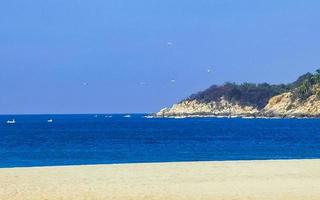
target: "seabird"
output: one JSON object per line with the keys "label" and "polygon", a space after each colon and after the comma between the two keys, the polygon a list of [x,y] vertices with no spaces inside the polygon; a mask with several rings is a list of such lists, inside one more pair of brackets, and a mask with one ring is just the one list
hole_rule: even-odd
{"label": "seabird", "polygon": [[173,42],[167,42],[168,47],[169,46],[172,46],[173,44]]}

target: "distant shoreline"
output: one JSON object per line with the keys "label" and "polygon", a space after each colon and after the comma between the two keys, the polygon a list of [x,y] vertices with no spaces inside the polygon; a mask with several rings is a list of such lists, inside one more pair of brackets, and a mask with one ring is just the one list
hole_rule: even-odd
{"label": "distant shoreline", "polygon": [[201,115],[203,114],[186,115],[183,114],[179,115],[162,115],[164,116],[156,115],[152,115],[145,117],[148,118],[172,118],[176,119],[189,118],[230,118],[252,119],[320,119],[320,116],[307,116],[303,115],[299,116],[291,116],[275,115],[273,116],[269,115],[263,116],[265,115],[213,115],[207,114]]}

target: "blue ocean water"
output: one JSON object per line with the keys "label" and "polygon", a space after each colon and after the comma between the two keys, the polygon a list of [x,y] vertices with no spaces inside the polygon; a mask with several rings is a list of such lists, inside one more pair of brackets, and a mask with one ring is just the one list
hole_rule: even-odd
{"label": "blue ocean water", "polygon": [[[154,162],[189,161],[251,160],[270,159],[289,159],[320,158],[320,120],[316,119],[240,119],[206,118],[172,119],[147,119],[140,115],[134,115],[130,118],[126,118],[121,115],[113,115],[109,117],[102,115],[20,115],[18,116],[0,116],[0,167],[39,166],[119,163]],[[6,124],[6,121],[14,117],[17,124]],[[54,119],[52,123],[46,122],[50,118]]]}

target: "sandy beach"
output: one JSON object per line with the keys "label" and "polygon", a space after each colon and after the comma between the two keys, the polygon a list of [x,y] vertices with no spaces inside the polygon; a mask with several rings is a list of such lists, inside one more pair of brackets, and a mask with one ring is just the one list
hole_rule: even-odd
{"label": "sandy beach", "polygon": [[289,160],[285,161],[246,161],[224,162],[200,162],[178,163],[136,164],[79,166],[22,168],[8,168],[0,169],[0,200],[97,200],[104,199],[127,200],[133,199],[160,200],[192,200],[196,199],[215,200],[242,200],[246,199],[273,200],[320,200],[320,160]]}

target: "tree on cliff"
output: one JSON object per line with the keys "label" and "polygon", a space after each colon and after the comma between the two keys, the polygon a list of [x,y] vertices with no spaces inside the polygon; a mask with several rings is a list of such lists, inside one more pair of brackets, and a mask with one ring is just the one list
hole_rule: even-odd
{"label": "tree on cliff", "polygon": [[296,96],[301,99],[304,100],[308,98],[312,95],[317,95],[318,98],[320,98],[320,93],[319,89],[320,85],[320,69],[317,69],[315,73],[310,76],[305,77],[303,81],[297,88]]}
{"label": "tree on cliff", "polygon": [[188,100],[197,100],[201,102],[219,101],[222,97],[229,101],[233,102],[237,102],[242,105],[249,105],[254,106],[258,108],[263,108],[267,104],[269,99],[272,97],[288,90],[288,86],[284,84],[276,85],[271,85],[267,83],[258,84],[248,83],[244,83],[239,85],[234,83],[228,82],[221,86],[214,85],[206,90],[190,96]]}
{"label": "tree on cliff", "polygon": [[[220,101],[222,97],[229,101],[238,103],[241,105],[247,105],[254,106],[260,109],[265,107],[271,97],[278,95],[285,92],[292,92],[296,98],[304,100],[312,95],[316,94],[320,99],[320,69],[313,74],[309,73],[305,74],[299,77],[295,82],[288,84],[277,84],[271,85],[267,83],[256,84],[252,83],[247,83],[240,84],[232,83],[228,82],[221,86],[214,85],[205,90],[195,94],[191,95],[187,100],[196,100],[204,103],[215,101]],[[318,90],[315,90],[315,86],[317,86]]]}

